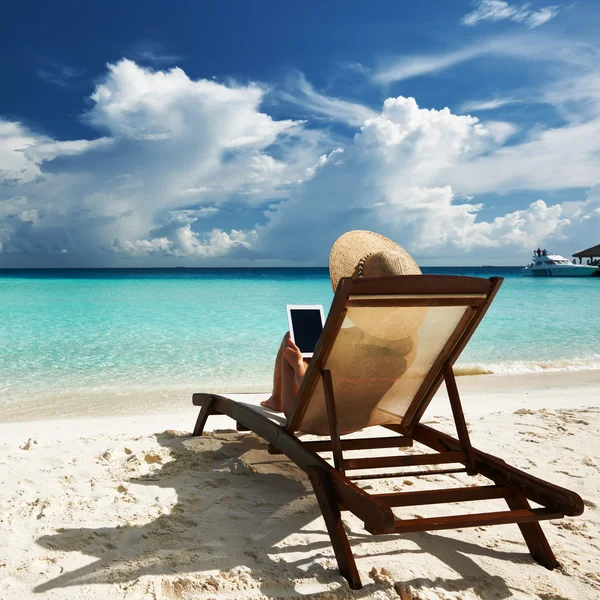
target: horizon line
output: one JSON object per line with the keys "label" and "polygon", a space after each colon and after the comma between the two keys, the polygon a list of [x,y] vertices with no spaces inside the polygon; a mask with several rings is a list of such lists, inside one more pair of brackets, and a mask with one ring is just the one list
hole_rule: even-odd
{"label": "horizon line", "polygon": [[[100,267],[96,266],[94,267],[0,267],[0,272],[5,271],[14,271],[19,270],[26,271],[43,270],[47,271],[56,270],[159,270],[194,270],[203,269],[207,270],[214,269],[319,269],[328,269],[328,266],[296,266],[292,267],[286,266],[251,266],[190,266],[156,267],[137,266],[125,267]],[[523,265],[430,265],[419,267],[424,269],[439,268],[519,268]]]}

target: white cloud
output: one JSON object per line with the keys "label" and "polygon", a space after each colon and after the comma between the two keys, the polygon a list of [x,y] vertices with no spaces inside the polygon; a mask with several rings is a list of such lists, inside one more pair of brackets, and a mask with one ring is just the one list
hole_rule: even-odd
{"label": "white cloud", "polygon": [[411,55],[396,59],[389,64],[375,71],[372,78],[376,83],[385,84],[424,75],[440,72],[458,64],[466,62],[492,52],[488,44],[480,44],[453,51],[439,54],[421,55]]}
{"label": "white cloud", "polygon": [[[461,168],[465,171],[460,184],[468,188],[468,179],[478,172],[479,162],[499,151],[497,134],[471,117],[453,115],[447,108],[441,111],[421,109],[411,97],[386,100],[381,115],[366,122],[350,146],[332,160],[326,160],[313,179],[295,190],[288,200],[269,213],[270,223],[258,229],[258,250],[269,250],[283,259],[291,259],[300,255],[307,261],[322,262],[336,237],[348,229],[372,229],[397,240],[418,257],[439,256],[450,259],[493,250],[496,255],[515,256],[540,243],[565,239],[568,229],[584,222],[584,214],[566,217],[560,204],[549,206],[541,199],[533,203],[526,209],[514,211],[492,220],[481,219],[483,205],[458,196],[456,188],[446,184],[450,174]],[[586,226],[582,235],[588,239],[593,235],[593,228]],[[585,215],[591,214],[588,206]]]}
{"label": "white cloud", "polygon": [[503,98],[497,97],[492,99],[479,101],[475,100],[463,103],[460,108],[461,112],[479,112],[498,109],[508,105],[520,103],[522,101],[516,98],[510,97]]}
{"label": "white cloud", "polygon": [[597,66],[599,62],[593,63],[600,60],[600,56],[596,53],[591,56],[592,62],[592,67],[574,68],[568,69],[566,73],[557,78],[538,92],[538,99],[554,106],[559,110],[564,119],[570,122],[585,122],[600,116],[600,71]]}
{"label": "white cloud", "polygon": [[[266,90],[256,84],[240,85],[189,79],[181,69],[158,71],[142,68],[127,59],[110,66],[91,97],[94,104],[85,117],[89,123],[110,135],[96,140],[57,141],[31,131],[19,123],[0,121],[0,191],[0,203],[18,195],[29,198],[25,220],[14,218],[1,226],[0,237],[4,253],[31,254],[58,253],[66,249],[69,256],[106,261],[118,249],[161,251],[167,254],[210,258],[245,246],[243,235],[237,229],[203,236],[196,219],[218,216],[222,204],[241,196],[243,205],[261,204],[272,198],[279,200],[313,168],[324,148],[315,132],[304,132],[301,122],[274,119],[259,109]],[[177,214],[184,220],[169,229],[173,237],[161,246],[157,225],[182,208],[192,212]],[[59,156],[62,160],[50,169],[47,165]]]}
{"label": "white cloud", "polygon": [[34,180],[42,174],[35,161],[28,158],[24,151],[40,142],[38,138],[19,123],[6,121],[0,118],[0,182],[22,183]]}
{"label": "white cloud", "polygon": [[0,218],[4,218],[17,216],[21,214],[22,210],[26,207],[28,201],[26,197],[22,196],[16,196],[18,197],[9,198],[0,202]]}
{"label": "white cloud", "polygon": [[387,84],[415,77],[436,74],[458,65],[479,59],[490,58],[529,61],[544,65],[561,65],[568,69],[593,68],[597,65],[597,47],[588,43],[559,38],[537,31],[525,34],[505,35],[482,39],[459,48],[437,53],[405,55],[388,60],[373,71],[372,81],[379,84]]}
{"label": "white cloud", "polygon": [[44,162],[53,160],[58,157],[75,156],[96,149],[104,148],[110,146],[113,140],[106,138],[101,138],[94,140],[79,140],[58,142],[34,133],[18,122],[5,121],[0,118],[0,184],[4,183],[21,184],[33,181],[43,176],[39,166]]}
{"label": "white cloud", "polygon": [[591,121],[566,125],[560,128],[535,132],[521,143],[496,149],[484,156],[478,156],[468,165],[457,165],[444,173],[444,179],[462,193],[471,194],[494,192],[506,192],[519,189],[544,190],[585,187],[593,185],[600,177],[600,171],[598,167],[598,157],[600,153],[600,117]]}
{"label": "white cloud", "polygon": [[314,88],[305,78],[303,74],[298,74],[287,82],[289,91],[280,91],[278,95],[281,99],[304,108],[314,115],[324,116],[330,120],[342,122],[359,128],[365,120],[377,116],[377,112],[363,104],[329,96],[317,92]]}
{"label": "white cloud", "polygon": [[557,6],[549,6],[536,11],[531,12],[526,19],[527,24],[530,28],[534,28],[546,23],[558,15],[559,10]]}
{"label": "white cloud", "polygon": [[22,150],[26,158],[37,164],[47,161],[51,161],[58,157],[76,156],[90,151],[109,147],[113,143],[113,139],[104,137],[93,140],[85,140],[63,141],[39,142],[27,147]]}
{"label": "white cloud", "polygon": [[551,6],[542,8],[538,10],[531,10],[529,3],[519,6],[510,4],[502,0],[479,0],[475,2],[476,9],[463,17],[462,22],[464,25],[473,26],[482,21],[498,21],[507,19],[515,22],[524,23],[531,28],[537,27],[556,17],[559,11],[559,6]]}
{"label": "white cloud", "polygon": [[120,242],[116,240],[114,248],[117,252],[139,257],[144,257],[154,255],[203,259],[216,258],[231,254],[233,250],[244,250],[249,248],[256,237],[255,230],[247,231],[232,230],[229,234],[219,229],[213,229],[209,233],[201,234],[192,230],[191,226],[197,219],[180,214],[174,216],[166,223],[160,227],[150,232],[150,239]]}
{"label": "white cloud", "polygon": [[489,20],[496,21],[516,17],[520,10],[510,6],[507,2],[499,0],[480,0],[475,2],[477,8],[463,17],[462,23],[466,25],[474,25],[483,20]]}
{"label": "white cloud", "polygon": [[[94,92],[87,120],[109,135],[95,140],[57,141],[31,131],[19,123],[0,121],[0,241],[4,261],[16,256],[35,264],[41,257],[94,264],[193,264],[239,264],[240,260],[324,265],[332,241],[349,228],[373,229],[398,240],[419,257],[464,258],[471,253],[493,252],[511,258],[538,244],[553,245],[576,239],[581,246],[591,245],[599,227],[597,188],[586,199],[551,205],[542,199],[506,214],[496,206],[493,217],[476,195],[501,191],[591,186],[599,179],[596,158],[600,152],[600,117],[524,135],[524,140],[505,146],[517,127],[502,121],[480,122],[476,117],[420,108],[413,98],[388,98],[379,114],[368,110],[358,134],[338,148],[327,135],[291,120],[277,121],[261,109],[266,87],[191,80],[182,70],[151,71],[126,60],[111,66]],[[307,88],[322,114],[344,107]],[[360,110],[351,105],[343,118],[359,120]],[[263,220],[246,216],[270,205]],[[247,210],[244,219],[238,219],[232,206]]]}
{"label": "white cloud", "polygon": [[269,116],[257,110],[265,91],[256,85],[234,87],[207,80],[191,81],[182,69],[174,68],[168,71],[153,71],[141,68],[133,61],[123,60],[114,65],[108,64],[108,76],[95,90],[91,97],[95,104],[88,114],[89,121],[96,126],[107,129],[115,136],[144,140],[175,140],[201,133],[203,137],[220,138],[219,148],[262,147],[273,143],[277,136],[294,128],[296,123],[289,120],[275,121]]}

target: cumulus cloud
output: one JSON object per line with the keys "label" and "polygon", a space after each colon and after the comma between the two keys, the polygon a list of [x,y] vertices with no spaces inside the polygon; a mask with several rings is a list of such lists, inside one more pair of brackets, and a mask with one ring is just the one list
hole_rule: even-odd
{"label": "cumulus cloud", "polygon": [[[484,205],[458,197],[457,188],[447,185],[449,174],[460,168],[465,168],[464,184],[476,169],[473,165],[500,150],[498,134],[473,117],[454,115],[447,109],[439,111],[419,108],[413,98],[386,99],[381,116],[367,120],[351,146],[326,159],[314,178],[295,190],[289,200],[269,213],[270,223],[258,229],[258,246],[265,252],[277,248],[282,257],[288,259],[301,255],[307,260],[322,261],[335,238],[348,229],[373,229],[400,241],[412,252],[421,257],[465,257],[470,252],[494,249],[494,253],[509,256],[549,239],[561,240],[574,220],[581,221],[582,216],[566,218],[560,204],[549,206],[541,199],[533,203],[526,209],[514,211],[489,221],[479,218]],[[593,230],[587,228],[587,238]],[[306,243],[307,234],[311,241]]]}
{"label": "cumulus cloud", "polygon": [[529,3],[520,6],[516,5],[512,5],[502,0],[479,0],[475,2],[475,9],[463,17],[462,22],[464,25],[473,26],[482,21],[493,21],[510,20],[514,22],[523,23],[532,28],[542,25],[557,16],[559,10],[559,6],[551,6],[542,8],[538,10],[532,10]]}
{"label": "cumulus cloud", "polygon": [[43,162],[53,160],[58,157],[76,156],[92,150],[104,148],[111,145],[114,140],[107,138],[101,138],[94,140],[55,141],[45,136],[39,135],[31,131],[21,123],[7,121],[0,118],[0,184],[21,184],[31,182],[43,176],[40,166]]}
{"label": "cumulus cloud", "polygon": [[[149,239],[131,241],[127,240],[122,243],[116,239],[113,247],[117,252],[140,257],[155,255],[206,259],[235,254],[239,257],[243,256],[245,250],[249,249],[256,236],[255,230],[247,231],[232,230],[228,233],[216,228],[207,233],[200,233],[192,230],[191,226],[197,219],[184,214],[175,214],[166,223],[151,231]],[[232,251],[242,251],[236,254]]]}
{"label": "cumulus cloud", "polygon": [[[174,140],[201,133],[204,139],[219,138],[220,143],[215,150],[226,148],[261,148],[273,143],[278,136],[294,127],[295,123],[289,120],[275,121],[269,116],[257,110],[265,91],[256,85],[242,86],[228,86],[209,80],[191,81],[182,69],[174,68],[168,71],[153,71],[141,68],[131,60],[123,60],[114,65],[108,65],[108,75],[91,96],[94,106],[88,114],[89,121],[98,127],[107,129],[112,135],[140,140]],[[203,149],[211,147],[207,142]]]}
{"label": "cumulus cloud", "polygon": [[[15,122],[0,121],[0,244],[3,264],[86,264],[251,264],[325,264],[330,245],[339,234],[351,228],[370,228],[396,239],[419,257],[465,258],[469,253],[493,251],[511,258],[532,245],[575,238],[584,246],[598,227],[598,191],[586,198],[552,206],[542,199],[507,213],[497,207],[492,215],[475,194],[525,189],[592,186],[598,178],[596,157],[600,151],[600,123],[594,119],[524,136],[517,143],[505,144],[518,129],[512,124],[419,107],[413,98],[388,98],[379,112],[323,96],[306,86],[300,101],[310,98],[319,114],[341,112],[346,123],[362,121],[355,136],[338,147],[326,133],[298,121],[274,119],[262,109],[269,89],[263,86],[190,79],[181,68],[154,72],[126,59],[108,67],[93,94],[86,121],[99,130],[99,138],[87,140],[54,140]],[[240,220],[237,212],[241,207],[253,215]]]}
{"label": "cumulus cloud", "polygon": [[463,164],[458,165],[444,174],[447,182],[459,189],[461,193],[472,194],[494,192],[506,192],[519,189],[546,190],[587,187],[594,184],[600,176],[597,157],[600,152],[600,117],[586,122],[569,124],[559,128],[533,132],[520,143],[500,148],[484,156],[478,156],[467,166]]}
{"label": "cumulus cloud", "polygon": [[[280,243],[282,257],[291,258],[304,251],[307,258],[322,257],[337,235],[351,228],[369,228],[406,240],[413,250],[424,251],[432,247],[447,244],[460,246],[469,236],[463,230],[480,206],[467,204],[456,205],[451,187],[439,185],[439,173],[449,167],[471,159],[495,146],[494,136],[473,117],[453,115],[447,108],[441,111],[420,109],[412,98],[387,99],[379,117],[367,120],[349,148],[327,157],[314,177],[292,193],[290,199],[269,213],[270,223],[258,231],[263,251]],[[305,234],[310,231],[311,242],[310,249],[306,248]],[[476,240],[469,239],[468,244],[478,244]]]}
{"label": "cumulus cloud", "polygon": [[[19,185],[38,216],[26,230],[15,222],[5,223],[1,233],[4,253],[40,253],[65,251],[71,256],[102,255],[106,261],[112,254],[155,252],[176,256],[213,257],[243,246],[253,235],[235,230],[205,234],[194,229],[197,219],[218,213],[220,205],[241,194],[245,202],[260,204],[271,198],[280,199],[310,171],[322,150],[314,133],[304,134],[301,122],[274,119],[259,109],[267,89],[254,84],[238,85],[191,79],[179,68],[159,72],[143,68],[128,59],[111,65],[91,96],[93,105],[84,118],[106,135],[96,140],[57,141],[31,131],[20,123],[0,121],[0,205],[9,199],[5,186]],[[182,208],[193,212],[181,213],[174,221],[171,212]],[[172,218],[170,229],[156,225]]]}
{"label": "cumulus cloud", "polygon": [[0,182],[12,184],[28,182],[33,180],[40,176],[41,172],[37,163],[26,156],[25,151],[36,144],[46,142],[39,139],[20,123],[7,121],[0,118]]}

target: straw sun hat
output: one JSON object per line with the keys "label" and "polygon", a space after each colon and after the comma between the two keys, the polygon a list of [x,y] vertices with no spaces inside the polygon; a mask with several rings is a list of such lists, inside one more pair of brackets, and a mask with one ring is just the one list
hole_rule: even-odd
{"label": "straw sun hat", "polygon": [[[329,261],[329,272],[332,285],[335,292],[341,278],[346,277],[363,278],[408,275],[420,275],[421,271],[412,257],[395,242],[377,233],[363,230],[354,230],[346,233],[337,239],[332,248]],[[379,308],[354,310],[350,309],[348,316],[353,323],[367,333],[376,337],[388,339],[401,339],[409,336],[419,328],[426,316],[426,308],[422,307],[386,309]]]}
{"label": "straw sun hat", "polygon": [[353,230],[344,234],[337,239],[332,248],[329,260],[329,272],[333,288],[335,292],[340,279],[344,277],[373,277],[422,274],[419,267],[412,257],[395,242],[379,234],[364,230]]}

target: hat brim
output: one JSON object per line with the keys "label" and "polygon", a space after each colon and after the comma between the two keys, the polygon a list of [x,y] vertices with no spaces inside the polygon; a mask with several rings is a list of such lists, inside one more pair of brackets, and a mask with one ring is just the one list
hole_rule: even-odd
{"label": "hat brim", "polygon": [[360,260],[373,253],[387,250],[404,254],[407,262],[411,266],[405,274],[421,274],[419,267],[411,256],[396,243],[384,236],[367,230],[353,230],[344,234],[337,239],[332,248],[329,259],[329,272],[333,290],[336,291],[340,279],[344,277],[352,277]]}

